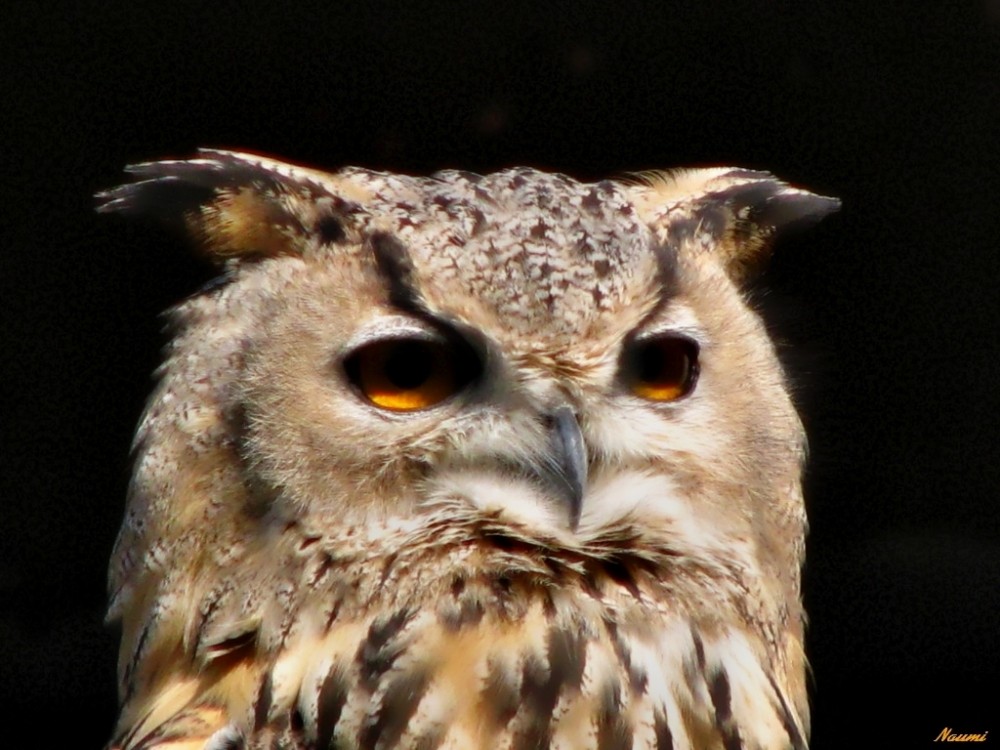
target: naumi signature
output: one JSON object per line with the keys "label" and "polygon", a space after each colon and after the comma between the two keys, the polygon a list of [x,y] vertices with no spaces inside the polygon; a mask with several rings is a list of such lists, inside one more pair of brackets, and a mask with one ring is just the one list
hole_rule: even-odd
{"label": "naumi signature", "polygon": [[980,733],[956,733],[951,727],[945,727],[935,739],[934,742],[983,742],[987,741],[988,730]]}

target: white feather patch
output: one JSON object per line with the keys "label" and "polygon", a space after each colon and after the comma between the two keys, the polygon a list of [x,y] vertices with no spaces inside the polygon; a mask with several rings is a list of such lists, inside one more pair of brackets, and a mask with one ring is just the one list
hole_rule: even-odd
{"label": "white feather patch", "polygon": [[428,498],[430,502],[450,502],[459,497],[486,516],[497,516],[508,522],[544,533],[562,536],[566,531],[566,515],[557,513],[553,507],[553,499],[541,492],[538,487],[528,480],[488,471],[467,471],[445,473],[435,478],[432,486],[428,487]]}

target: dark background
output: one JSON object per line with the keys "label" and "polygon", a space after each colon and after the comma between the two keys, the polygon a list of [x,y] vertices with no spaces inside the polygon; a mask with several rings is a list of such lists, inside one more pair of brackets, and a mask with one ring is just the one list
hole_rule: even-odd
{"label": "dark background", "polygon": [[175,4],[156,9],[110,3],[12,4],[0,29],[0,189],[2,344],[0,523],[0,698],[8,728],[28,727],[38,747],[98,747],[108,738],[115,715],[116,631],[103,625],[105,566],[121,516],[128,473],[128,448],[163,341],[158,312],[197,289],[213,272],[179,241],[150,225],[94,215],[92,193],[120,182],[128,162],[190,154],[198,146],[242,148],[332,169],[349,164],[417,173],[452,166],[482,171],[521,163],[591,178],[656,167],[731,164],[760,168],[844,200],[842,212],[810,232],[782,243],[764,283],[775,329],[787,344],[813,451],[806,486],[812,527],[804,582],[815,683],[813,748],[926,746],[943,728],[1000,735],[998,617],[1000,606],[998,283],[1000,279],[1000,2],[735,2],[497,3],[327,3],[308,9],[269,2],[247,11],[223,2]]}

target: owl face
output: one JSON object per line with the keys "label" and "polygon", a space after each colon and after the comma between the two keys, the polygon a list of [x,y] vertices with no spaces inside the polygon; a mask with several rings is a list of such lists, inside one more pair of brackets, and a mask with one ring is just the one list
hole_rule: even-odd
{"label": "owl face", "polygon": [[[563,177],[522,170],[481,178],[447,172],[432,183],[351,171],[357,189],[371,196],[364,214],[353,213],[332,243],[303,235],[303,253],[265,258],[237,268],[231,287],[256,290],[238,310],[254,334],[243,343],[241,368],[231,373],[227,409],[242,413],[250,485],[267,490],[267,512],[283,517],[313,516],[320,527],[355,524],[364,529],[447,506],[454,515],[485,515],[516,526],[528,537],[581,545],[627,518],[656,528],[667,514],[716,526],[719,509],[689,498],[729,497],[736,487],[757,489],[768,503],[776,495],[761,467],[785,477],[794,471],[801,454],[799,429],[768,340],[718,258],[664,242],[631,194],[652,186],[581,185]],[[768,513],[751,495],[745,504],[748,512]]]}
{"label": "owl face", "polygon": [[[766,254],[777,229],[822,217],[837,203],[790,187],[764,173],[725,169],[646,175],[629,182],[582,184],[564,176],[518,168],[486,176],[451,171],[420,179],[350,168],[329,175],[243,154],[206,152],[198,159],[133,167],[140,180],[105,195],[104,210],[152,213],[183,222],[225,269],[224,283],[182,304],[173,313],[178,332],[137,438],[138,457],[129,510],[112,569],[113,613],[125,621],[122,655],[123,727],[134,726],[164,679],[164,659],[186,650],[213,664],[212,649],[244,649],[250,631],[258,653],[275,654],[298,631],[318,628],[302,601],[321,573],[299,570],[315,549],[325,550],[322,574],[357,555],[389,567],[402,556],[414,590],[383,592],[374,576],[346,565],[339,576],[367,594],[324,593],[317,601],[332,634],[340,619],[373,624],[385,607],[419,611],[423,596],[476,577],[449,569],[459,558],[504,577],[538,553],[548,567],[583,572],[592,560],[636,560],[652,587],[635,602],[596,615],[592,598],[582,608],[604,622],[641,623],[652,611],[720,622],[750,610],[773,662],[796,673],[782,682],[802,705],[798,579],[805,522],[798,484],[805,440],[771,342],[740,294],[740,284]],[[737,607],[727,579],[754,604]],[[526,584],[529,599],[551,584]],[[671,605],[652,605],[669,588]],[[696,613],[707,600],[720,611]]]}

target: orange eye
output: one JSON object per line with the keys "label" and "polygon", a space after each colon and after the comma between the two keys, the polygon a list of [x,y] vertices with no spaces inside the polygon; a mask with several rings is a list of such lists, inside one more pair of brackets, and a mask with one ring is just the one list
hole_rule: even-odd
{"label": "orange eye", "polygon": [[629,357],[628,374],[628,384],[634,394],[650,401],[665,402],[673,401],[685,396],[693,390],[698,376],[698,344],[689,338],[672,335],[664,335],[636,343]]}
{"label": "orange eye", "polygon": [[349,379],[368,400],[377,407],[392,411],[412,411],[431,407],[453,395],[466,386],[475,375],[471,362],[474,356],[448,344],[417,339],[388,339],[363,346],[347,358],[345,366]]}

